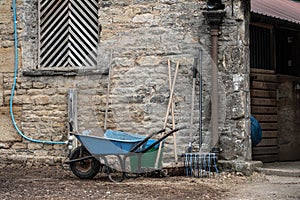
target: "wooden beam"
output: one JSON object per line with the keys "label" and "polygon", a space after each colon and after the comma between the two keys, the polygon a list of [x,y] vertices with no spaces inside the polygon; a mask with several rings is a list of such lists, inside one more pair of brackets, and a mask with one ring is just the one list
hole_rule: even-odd
{"label": "wooden beam", "polygon": [[270,139],[262,139],[261,141],[257,146],[257,147],[270,146],[276,146],[277,148],[278,143],[278,139],[276,138],[272,138]]}
{"label": "wooden beam", "polygon": [[271,138],[278,138],[278,131],[276,130],[271,131],[267,131],[263,130],[262,132],[262,136],[264,139]]}
{"label": "wooden beam", "polygon": [[251,112],[253,115],[260,114],[277,114],[277,107],[273,107],[261,106],[252,106],[251,108]]}
{"label": "wooden beam", "polygon": [[274,26],[269,24],[258,22],[251,22],[250,25],[259,27],[267,29],[273,29]]}
{"label": "wooden beam", "polygon": [[266,98],[274,98],[275,100],[276,96],[276,91],[260,90],[256,89],[252,89],[250,90],[251,96],[251,97],[255,97]]}
{"label": "wooden beam", "polygon": [[272,99],[256,98],[251,98],[251,105],[256,106],[277,106],[277,103],[276,99]]}
{"label": "wooden beam", "polygon": [[258,81],[269,82],[277,83],[277,76],[272,74],[261,74],[254,73],[250,74],[250,79],[254,81]]}
{"label": "wooden beam", "polygon": [[261,124],[260,122],[261,128],[264,130],[262,131],[267,130],[277,130],[278,128],[278,127],[277,123],[266,123],[262,122]]}
{"label": "wooden beam", "polygon": [[258,81],[252,81],[251,86],[252,89],[268,90],[271,90],[276,91],[277,87],[277,83],[262,82]]}
{"label": "wooden beam", "polygon": [[277,115],[267,115],[255,114],[254,117],[260,122],[277,122],[278,118],[277,119]]}
{"label": "wooden beam", "polygon": [[259,155],[274,154],[278,154],[279,152],[279,148],[277,147],[253,147],[253,149],[252,154],[255,155]]}
{"label": "wooden beam", "polygon": [[279,160],[279,156],[276,154],[272,155],[253,155],[253,159],[252,157],[253,160],[257,160],[261,161],[265,163],[270,162],[275,162]]}
{"label": "wooden beam", "polygon": [[275,74],[275,70],[271,70],[261,69],[251,68],[250,71],[251,75],[252,73],[265,74],[273,74],[274,75]]}

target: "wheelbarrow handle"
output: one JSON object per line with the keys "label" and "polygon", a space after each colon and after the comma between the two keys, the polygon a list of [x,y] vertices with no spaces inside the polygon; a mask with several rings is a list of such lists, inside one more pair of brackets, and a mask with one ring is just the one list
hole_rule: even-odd
{"label": "wheelbarrow handle", "polygon": [[169,132],[165,134],[159,139],[155,142],[145,149],[144,149],[138,153],[145,153],[151,149],[156,145],[162,141],[175,132],[176,132],[183,129],[187,128],[187,126],[183,126],[178,128],[177,128],[173,130],[172,130]]}
{"label": "wheelbarrow handle", "polygon": [[151,134],[145,138],[131,149],[130,152],[134,153],[137,149],[147,142],[149,139],[155,135],[165,132],[166,129],[163,129],[157,132],[155,132]]}

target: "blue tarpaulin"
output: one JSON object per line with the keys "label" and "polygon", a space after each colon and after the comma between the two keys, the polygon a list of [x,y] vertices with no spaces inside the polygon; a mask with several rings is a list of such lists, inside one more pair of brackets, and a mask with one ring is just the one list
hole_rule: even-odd
{"label": "blue tarpaulin", "polygon": [[262,130],[260,125],[256,118],[255,119],[252,115],[250,118],[251,122],[251,137],[252,145],[253,147],[257,145],[261,141],[262,137]]}

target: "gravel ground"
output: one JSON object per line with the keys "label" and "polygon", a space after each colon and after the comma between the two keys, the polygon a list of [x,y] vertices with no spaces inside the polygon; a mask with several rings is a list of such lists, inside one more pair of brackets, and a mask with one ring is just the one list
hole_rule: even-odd
{"label": "gravel ground", "polygon": [[56,166],[39,168],[7,167],[0,169],[0,199],[98,199],[117,199],[133,199],[208,199],[212,200],[217,199],[230,199],[234,200],[241,199],[300,199],[300,178],[266,176],[255,172],[252,176],[246,177],[240,174],[223,173],[213,178],[190,178],[179,176],[175,177],[155,178],[147,177],[129,178],[120,183],[113,183],[109,181],[105,174],[99,173],[93,180],[82,180],[73,175],[71,171]]}

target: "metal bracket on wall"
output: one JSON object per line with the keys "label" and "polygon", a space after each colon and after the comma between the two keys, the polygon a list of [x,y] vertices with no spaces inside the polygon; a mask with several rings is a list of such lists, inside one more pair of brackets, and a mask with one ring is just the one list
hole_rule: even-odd
{"label": "metal bracket on wall", "polygon": [[[75,89],[69,89],[68,94],[68,117],[69,131],[76,132],[78,132],[78,127],[77,102],[77,90]],[[73,145],[72,143],[73,148],[76,148],[78,146],[78,142],[76,138],[73,141]]]}

